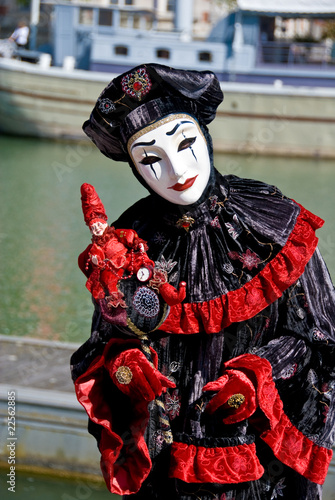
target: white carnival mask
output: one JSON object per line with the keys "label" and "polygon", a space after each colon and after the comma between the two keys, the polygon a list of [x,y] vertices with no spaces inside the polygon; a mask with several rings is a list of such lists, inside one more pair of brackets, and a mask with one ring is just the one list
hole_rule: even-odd
{"label": "white carnival mask", "polygon": [[172,114],[143,129],[132,136],[128,142],[128,151],[138,171],[148,185],[159,195],[170,202],[181,205],[188,205],[197,202],[207,186],[211,169],[207,143],[197,121],[189,115],[183,114]]}

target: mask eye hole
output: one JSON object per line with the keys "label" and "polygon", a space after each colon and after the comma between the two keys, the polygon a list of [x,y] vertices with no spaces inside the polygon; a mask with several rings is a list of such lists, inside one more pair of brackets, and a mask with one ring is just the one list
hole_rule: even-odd
{"label": "mask eye hole", "polygon": [[179,152],[188,148],[192,146],[196,140],[196,137],[192,137],[190,138],[186,138],[182,140],[178,147],[178,152]]}
{"label": "mask eye hole", "polygon": [[161,161],[161,158],[157,156],[146,156],[146,157],[142,159],[139,163],[143,165],[152,165],[157,162]]}

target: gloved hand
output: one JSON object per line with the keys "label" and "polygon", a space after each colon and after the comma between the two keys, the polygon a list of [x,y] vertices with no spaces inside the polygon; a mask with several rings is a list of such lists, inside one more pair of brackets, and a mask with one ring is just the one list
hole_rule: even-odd
{"label": "gloved hand", "polygon": [[249,417],[255,412],[257,407],[256,396],[256,391],[253,383],[242,371],[230,369],[215,381],[207,383],[204,387],[202,391],[218,391],[216,395],[210,400],[206,407],[206,412],[212,414],[219,409],[226,410],[227,416],[222,419],[225,424],[233,424],[242,421]]}
{"label": "gloved hand", "polygon": [[133,348],[122,352],[110,360],[106,366],[114,383],[121,391],[132,399],[143,400],[150,402],[159,396],[169,388],[175,388],[175,384],[157,370],[157,368],[149,361],[141,350],[137,348]]}

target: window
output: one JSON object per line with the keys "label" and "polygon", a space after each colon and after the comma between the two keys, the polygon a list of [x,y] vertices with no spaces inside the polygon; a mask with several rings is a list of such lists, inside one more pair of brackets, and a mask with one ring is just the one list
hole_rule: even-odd
{"label": "window", "polygon": [[125,5],[133,5],[133,0],[125,0]]}
{"label": "window", "polygon": [[133,28],[135,29],[139,29],[140,27],[141,19],[140,15],[136,14],[134,14],[133,19]]}
{"label": "window", "polygon": [[119,55],[126,56],[128,55],[128,47],[124,46],[116,46],[115,45],[114,50],[115,55]]}
{"label": "window", "polygon": [[157,49],[156,52],[156,57],[162,59],[169,59],[170,57],[170,51],[167,49]]}
{"label": "window", "polygon": [[151,16],[145,16],[145,29],[150,30],[148,29],[152,29],[153,24],[153,20]]}
{"label": "window", "polygon": [[93,9],[91,8],[85,8],[81,7],[79,10],[79,23],[85,25],[92,25],[93,23]]}
{"label": "window", "polygon": [[208,62],[212,62],[213,58],[212,57],[212,53],[208,52],[202,52],[198,53],[198,59],[199,61]]}
{"label": "window", "polygon": [[129,27],[128,20],[129,17],[127,12],[125,11],[120,11],[120,26],[123,27]]}
{"label": "window", "polygon": [[111,26],[113,21],[113,12],[112,10],[104,9],[99,9],[99,25],[102,26]]}
{"label": "window", "polygon": [[175,2],[176,4],[175,0],[168,0],[167,3],[167,11],[170,12],[174,12],[175,10]]}

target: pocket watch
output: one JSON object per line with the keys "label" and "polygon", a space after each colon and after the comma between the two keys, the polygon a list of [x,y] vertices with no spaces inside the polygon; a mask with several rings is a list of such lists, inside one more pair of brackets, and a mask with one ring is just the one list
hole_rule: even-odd
{"label": "pocket watch", "polygon": [[153,274],[153,270],[151,266],[142,266],[137,272],[137,279],[142,282],[145,282],[152,278]]}

